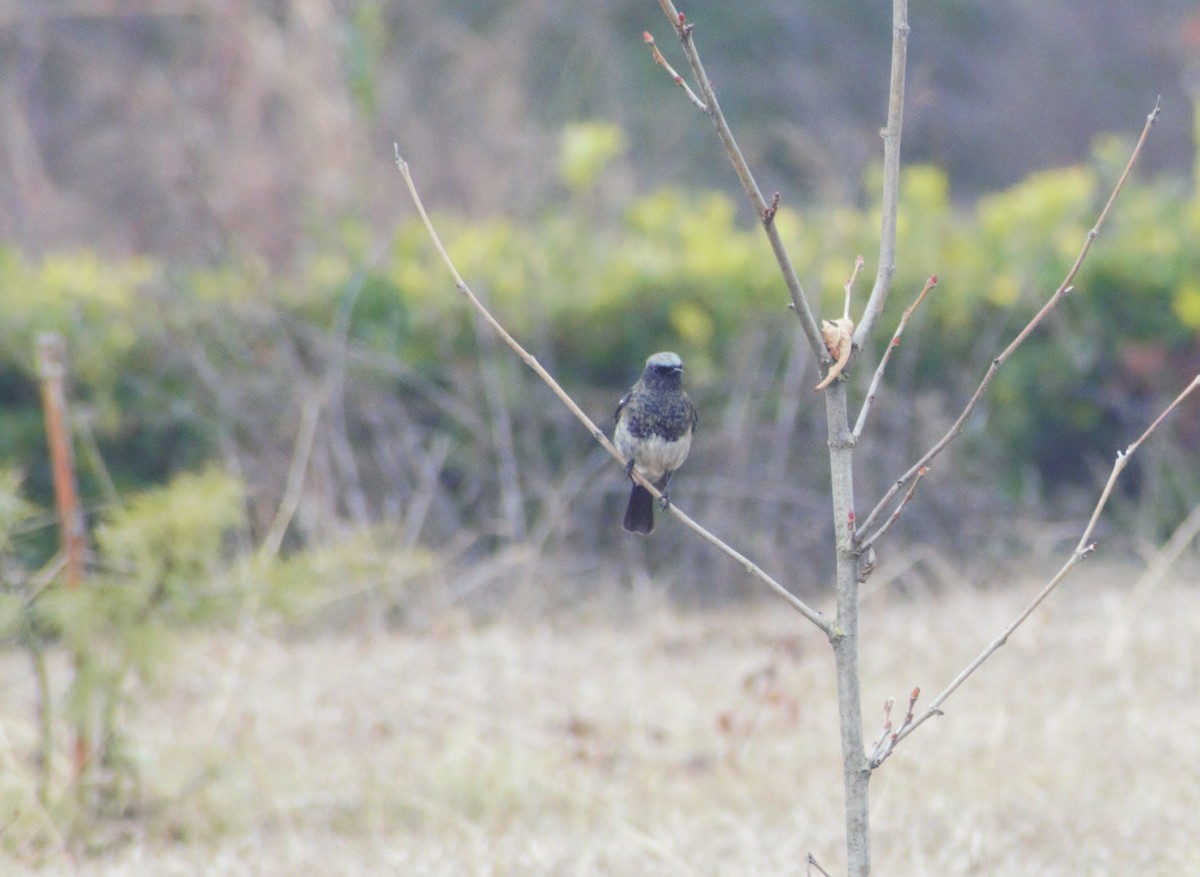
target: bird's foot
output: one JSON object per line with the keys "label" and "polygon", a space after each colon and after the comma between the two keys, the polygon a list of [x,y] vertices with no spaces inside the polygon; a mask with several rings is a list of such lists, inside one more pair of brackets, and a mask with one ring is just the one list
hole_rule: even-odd
{"label": "bird's foot", "polygon": [[669,492],[664,490],[659,500],[660,511],[666,512],[670,506],[670,501]]}

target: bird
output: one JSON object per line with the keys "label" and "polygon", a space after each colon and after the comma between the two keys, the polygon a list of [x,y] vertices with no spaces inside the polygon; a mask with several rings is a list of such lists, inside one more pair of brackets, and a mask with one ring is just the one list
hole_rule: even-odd
{"label": "bird", "polygon": [[[635,468],[662,493],[662,509],[669,506],[668,485],[672,475],[682,464],[688,455],[698,419],[697,411],[682,386],[682,359],[674,352],[658,352],[648,358],[641,378],[617,404],[614,444],[627,461],[626,472],[629,476]],[[623,523],[624,530],[648,536],[654,528],[653,497],[645,487],[634,481]]]}

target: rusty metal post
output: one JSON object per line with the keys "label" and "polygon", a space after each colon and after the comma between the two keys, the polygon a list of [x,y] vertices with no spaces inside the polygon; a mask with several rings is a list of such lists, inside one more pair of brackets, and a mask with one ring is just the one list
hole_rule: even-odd
{"label": "rusty metal post", "polygon": [[[85,533],[83,516],[79,500],[66,396],[66,342],[58,333],[44,333],[38,337],[38,365],[47,435],[51,459],[55,502],[65,563],[65,576],[67,588],[78,589],[83,581],[85,558]],[[76,727],[73,756],[78,795],[84,796],[84,782],[91,756],[91,749],[87,717],[81,717]],[[86,663],[87,655],[78,651],[73,658],[77,674]]]}
{"label": "rusty metal post", "polygon": [[68,423],[68,413],[65,388],[65,342],[62,336],[55,333],[43,333],[38,340],[38,360],[48,443],[51,457],[55,502],[65,560],[67,587],[78,588],[83,579],[85,546],[84,523],[78,496],[74,458]]}

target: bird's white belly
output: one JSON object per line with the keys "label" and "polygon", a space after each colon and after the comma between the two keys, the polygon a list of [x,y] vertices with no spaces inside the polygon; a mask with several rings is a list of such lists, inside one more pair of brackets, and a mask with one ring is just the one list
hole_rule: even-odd
{"label": "bird's white belly", "polygon": [[632,436],[623,421],[618,423],[614,437],[617,448],[626,458],[633,457],[635,468],[644,476],[653,482],[661,480],[668,472],[672,472],[680,467],[688,455],[693,434],[689,432],[676,441],[669,441],[657,436],[650,436],[639,439]]}

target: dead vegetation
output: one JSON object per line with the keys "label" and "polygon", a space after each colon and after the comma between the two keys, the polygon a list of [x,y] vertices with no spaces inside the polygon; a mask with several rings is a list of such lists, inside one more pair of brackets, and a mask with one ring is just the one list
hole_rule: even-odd
{"label": "dead vegetation", "polygon": [[[61,847],[37,812],[28,758],[35,736],[24,668],[6,667],[0,701],[3,821],[2,872],[60,875],[208,874],[603,875],[795,873],[809,851],[836,870],[842,851],[836,726],[830,657],[819,637],[773,605],[684,614],[649,598],[582,607],[569,618],[507,616],[483,627],[447,614],[424,632],[375,630],[296,638],[258,628],[187,635],[165,674],[138,697],[130,744],[143,782],[127,815],[111,824],[106,845],[80,856]],[[1193,729],[1200,723],[1200,593],[1182,581],[1158,591],[1131,629],[1117,637],[1130,596],[1126,571],[1092,562],[983,669],[988,684],[966,687],[931,726],[880,769],[873,815],[879,873],[919,875],[1052,875],[1195,872],[1200,856],[1190,839],[1200,796],[1187,768],[1200,757]],[[885,590],[868,597],[862,630],[867,736],[874,736],[884,698],[943,684],[1020,605],[1028,587],[901,597]]]}

